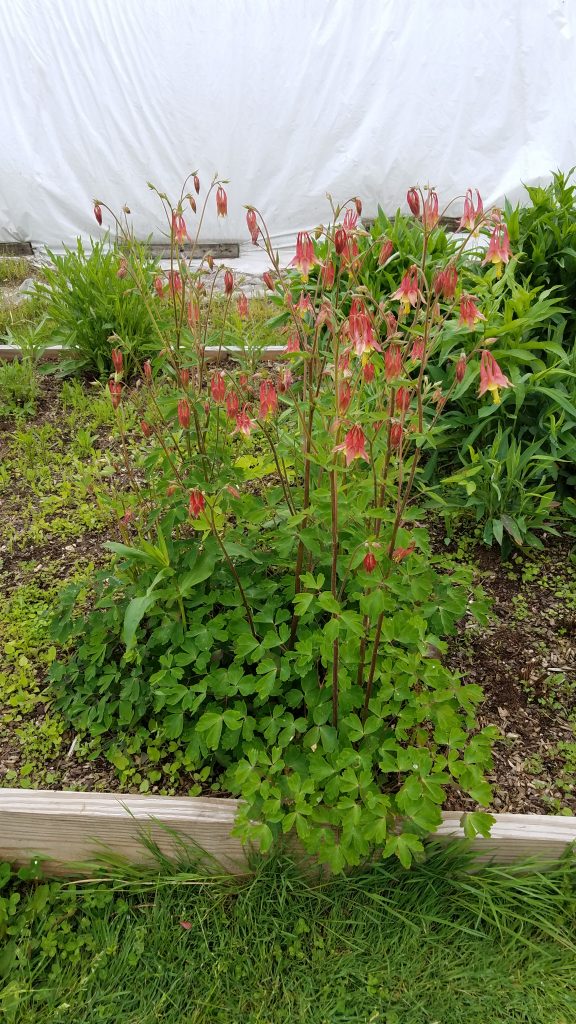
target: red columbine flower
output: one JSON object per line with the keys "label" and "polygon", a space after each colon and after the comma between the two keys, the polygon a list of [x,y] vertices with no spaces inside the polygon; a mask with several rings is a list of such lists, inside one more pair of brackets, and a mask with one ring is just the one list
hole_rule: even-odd
{"label": "red columbine flower", "polygon": [[322,266],[321,275],[322,284],[324,288],[331,289],[333,286],[335,278],[335,267],[333,262],[329,260]]}
{"label": "red columbine flower", "polygon": [[295,266],[299,268],[303,278],[307,279],[311,267],[317,262],[315,257],[314,248],[312,240],[307,232],[299,232],[297,236],[296,250],[296,254],[290,265]]}
{"label": "red columbine flower", "polygon": [[172,212],[172,231],[175,242],[179,245],[184,244],[187,236],[187,231],[185,221],[181,213]]}
{"label": "red columbine flower", "polygon": [[335,250],[338,255],[341,255],[345,248],[347,243],[347,233],[343,227],[340,227],[336,229],[334,237]]}
{"label": "red columbine flower", "polygon": [[190,405],[186,399],[179,400],[177,409],[179,425],[186,430],[190,424]]}
{"label": "red columbine flower", "polygon": [[395,403],[397,411],[404,413],[409,409],[412,398],[412,392],[407,388],[402,386],[396,391]]}
{"label": "red columbine flower", "polygon": [[123,369],[123,358],[122,353],[119,349],[115,348],[111,352],[111,356],[114,369],[117,374],[121,374]]}
{"label": "red columbine flower", "polygon": [[475,298],[467,293],[463,293],[460,299],[460,310],[459,323],[472,328],[481,320],[486,320],[485,316],[481,313],[477,307]]}
{"label": "red columbine flower", "polygon": [[182,292],[182,283],[181,276],[179,271],[168,271],[168,282],[171,294],[174,295]]}
{"label": "red columbine flower", "polygon": [[491,262],[496,266],[498,277],[502,272],[502,265],[509,261],[511,254],[508,231],[505,225],[501,223],[497,223],[493,230],[483,264]]}
{"label": "red columbine flower", "polygon": [[375,569],[377,565],[377,561],[376,558],[372,552],[367,552],[363,560],[363,564],[364,568],[368,573],[372,573]]}
{"label": "red columbine flower", "polygon": [[387,338],[389,338],[397,333],[397,320],[395,316],[392,312],[388,312],[384,314],[384,319],[386,326]]}
{"label": "red columbine flower", "polygon": [[[221,371],[213,375],[210,384],[212,397],[217,404],[223,403],[226,395],[226,386],[224,373]],[[238,401],[236,397],[236,409],[233,410],[232,415],[229,411],[228,415],[235,416],[238,408]],[[235,393],[231,393],[235,398]]]}
{"label": "red columbine flower", "polygon": [[358,425],[354,425],[347,433],[345,437],[344,442],[334,447],[333,452],[345,451],[345,456],[346,466],[349,466],[351,462],[357,458],[361,458],[368,462],[370,461],[365,447],[366,439],[362,428]]}
{"label": "red columbine flower", "polygon": [[190,370],[187,368],[182,368],[179,373],[180,383],[183,388],[187,389],[189,385],[190,381]]}
{"label": "red columbine flower", "polygon": [[239,315],[241,319],[246,319],[249,315],[249,304],[247,296],[243,293],[237,298],[237,310]]}
{"label": "red columbine flower", "polygon": [[147,438],[151,437],[152,432],[152,428],[147,421],[143,419],[140,424],[143,435]]}
{"label": "red columbine flower", "polygon": [[438,197],[435,189],[429,190],[423,206],[422,220],[425,230],[430,231],[434,228],[437,223],[439,218],[438,201]]}
{"label": "red columbine flower", "polygon": [[189,328],[193,330],[194,326],[198,324],[200,319],[200,309],[198,301],[195,299],[189,299],[187,306],[187,320]]}
{"label": "red columbine flower", "polygon": [[196,173],[193,178],[194,187],[197,194],[199,194],[200,188],[200,181],[199,177]]}
{"label": "red columbine flower", "polygon": [[285,350],[286,353],[294,353],[300,351],[300,338],[297,332],[293,332],[288,338]]}
{"label": "red columbine flower", "polygon": [[402,442],[403,434],[403,428],[400,422],[396,421],[392,423],[390,431],[390,444],[392,448],[399,448]]}
{"label": "red columbine flower", "polygon": [[144,361],[143,367],[144,377],[147,382],[151,382],[152,378],[152,367],[149,359]]}
{"label": "red columbine flower", "polygon": [[392,557],[395,562],[399,562],[410,555],[415,549],[415,544],[413,541],[407,548],[399,547],[394,550]]}
{"label": "red columbine flower", "polygon": [[114,409],[117,409],[121,401],[122,393],[122,384],[113,380],[109,380],[108,385],[112,403]]}
{"label": "red columbine flower", "polygon": [[341,255],[341,261],[343,268],[352,265],[359,255],[359,247],[356,238],[348,235],[346,243]]}
{"label": "red columbine flower", "polygon": [[298,301],[294,307],[294,309],[302,318],[308,313],[314,314],[314,309],[310,297],[306,292],[302,292],[299,297]]}
{"label": "red columbine flower", "polygon": [[414,265],[409,268],[402,278],[401,283],[397,290],[391,296],[392,299],[398,299],[402,305],[402,310],[406,315],[409,311],[411,306],[415,306],[418,298],[418,268]]}
{"label": "red columbine flower", "polygon": [[227,215],[227,195],[223,187],[221,185],[217,190],[216,195],[216,199],[217,215],[224,217]]}
{"label": "red columbine flower", "polygon": [[94,215],[96,219],[99,226],[103,225],[102,224],[102,209],[99,203],[97,201],[94,205]]}
{"label": "red columbine flower", "polygon": [[157,295],[162,298],[164,294],[164,282],[161,276],[157,276],[154,281],[154,287]]}
{"label": "red columbine flower", "polygon": [[260,398],[259,419],[265,419],[270,415],[274,415],[278,409],[278,400],[276,391],[271,381],[263,381],[260,386]]}
{"label": "red columbine flower", "polygon": [[224,278],[224,286],[225,294],[229,295],[232,294],[234,287],[234,279],[232,271],[228,269],[225,271]]}
{"label": "red columbine flower", "polygon": [[378,258],[378,262],[379,266],[383,266],[386,263],[393,253],[394,249],[393,244],[391,240],[387,239],[383,243],[380,249]]}
{"label": "red columbine flower", "polygon": [[291,386],[293,382],[293,376],[291,371],[289,368],[285,368],[280,371],[279,376],[278,388],[281,393],[286,392]]}
{"label": "red columbine flower", "polygon": [[274,291],[275,286],[274,281],[270,272],[268,271],[263,273],[262,278],[264,283],[269,290]]}
{"label": "red columbine flower", "polygon": [[337,400],[338,413],[342,415],[345,413],[349,406],[352,394],[350,384],[346,381],[345,381],[339,385]]}
{"label": "red columbine flower", "polygon": [[246,217],[247,226],[253,243],[256,244],[259,234],[259,230],[257,220],[257,215],[254,209],[251,208],[247,210]]}
{"label": "red columbine flower", "polygon": [[423,358],[425,351],[425,343],[423,339],[416,339],[413,343],[411,351],[411,359],[416,360],[420,360]]}
{"label": "red columbine flower", "polygon": [[365,382],[369,383],[373,381],[375,374],[375,365],[371,362],[367,362],[363,368],[363,377]]}
{"label": "red columbine flower", "polygon": [[191,517],[197,519],[205,509],[205,497],[199,489],[195,489],[190,492],[189,503],[189,513]]}
{"label": "red columbine flower", "polygon": [[480,374],[480,382],[479,395],[482,396],[488,391],[492,394],[494,405],[500,402],[499,388],[513,387],[511,381],[504,375],[495,358],[488,350],[481,351]]}
{"label": "red columbine flower", "polygon": [[381,351],[381,347],[376,339],[369,315],[362,300],[355,298],[352,303],[348,319],[348,325],[347,332],[354,349],[357,356],[362,357],[368,352],[373,350]]}
{"label": "red columbine flower", "polygon": [[467,189],[464,204],[463,214],[459,224],[459,229],[466,229],[470,231],[474,231],[477,225],[483,216],[483,205],[480,193],[476,190],[477,205],[475,206],[473,200],[473,193],[472,189]]}
{"label": "red columbine flower", "polygon": [[226,397],[226,408],[227,416],[231,419],[235,419],[238,414],[239,406],[239,400],[235,391],[230,391]]}
{"label": "red columbine flower", "polygon": [[408,190],[407,195],[407,202],[410,209],[412,213],[415,217],[418,217],[420,213],[420,198],[418,190],[413,187]]}
{"label": "red columbine flower", "polygon": [[348,209],[345,214],[343,222],[343,228],[347,233],[356,230],[358,219],[358,213],[350,209]]}
{"label": "red columbine flower", "polygon": [[437,273],[434,278],[433,286],[435,293],[442,296],[447,300],[453,299],[458,281],[458,273],[454,264],[449,264],[447,267]]}
{"label": "red columbine flower", "polygon": [[236,416],[236,425],[233,434],[240,433],[247,437],[249,436],[254,426],[253,422],[250,418],[247,411],[247,407],[245,404],[242,410]]}
{"label": "red columbine flower", "polygon": [[385,361],[385,374],[388,381],[392,380],[401,375],[402,371],[402,353],[399,345],[395,344],[390,344],[386,350],[384,359]]}
{"label": "red columbine flower", "polygon": [[464,378],[466,370],[467,363],[467,359],[466,354],[462,352],[456,364],[455,371],[455,377],[457,382],[460,383]]}

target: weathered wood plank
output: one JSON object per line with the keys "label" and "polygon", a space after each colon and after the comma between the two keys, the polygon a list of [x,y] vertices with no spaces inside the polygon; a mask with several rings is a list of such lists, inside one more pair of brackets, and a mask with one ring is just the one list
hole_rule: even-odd
{"label": "weathered wood plank", "polygon": [[[228,799],[171,797],[0,789],[0,859],[22,864],[39,855],[44,861],[44,870],[50,874],[70,874],[70,862],[88,861],[105,849],[125,857],[134,864],[147,863],[149,855],[141,841],[142,830],[153,839],[167,856],[178,854],[178,840],[165,829],[173,830],[185,841],[196,843],[229,872],[237,873],[247,870],[246,853],[239,841],[230,834],[239,801]],[[576,838],[576,817],[503,814],[497,815],[490,839],[477,838],[472,845],[483,859],[493,859],[500,864],[531,857],[544,861],[557,859]],[[462,839],[461,812],[443,813],[443,823],[434,837],[441,840]]]}
{"label": "weathered wood plank", "polygon": [[33,256],[33,249],[30,242],[0,242],[0,257],[26,257]]}
{"label": "weathered wood plank", "polygon": [[[208,241],[195,244],[186,243],[180,248],[180,252],[184,257],[189,258],[193,254],[193,259],[200,259],[209,254],[215,259],[238,259],[240,254],[240,247],[238,242],[213,242]],[[151,243],[148,247],[155,258],[166,260],[171,258],[171,254],[170,245],[166,243]]]}

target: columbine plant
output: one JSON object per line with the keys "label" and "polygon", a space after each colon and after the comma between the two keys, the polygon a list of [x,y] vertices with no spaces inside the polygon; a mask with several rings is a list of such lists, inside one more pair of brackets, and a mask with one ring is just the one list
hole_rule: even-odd
{"label": "columbine plant", "polygon": [[[87,627],[68,620],[68,629],[86,631],[86,639],[69,664],[55,668],[62,704],[76,723],[99,733],[119,726],[125,752],[136,757],[169,744],[182,769],[220,774],[220,784],[245,800],[237,822],[238,833],[267,849],[277,835],[295,830],[305,848],[336,870],[358,862],[377,848],[407,864],[422,848],[422,836],[438,825],[447,786],[455,784],[485,806],[491,794],[482,774],[490,762],[491,730],[477,730],[474,712],[482,693],[451,674],[441,663],[442,639],[473,604],[467,571],[439,574],[415,501],[417,476],[442,427],[443,413],[467,375],[480,369],[481,394],[510,386],[482,336],[484,318],[475,297],[462,289],[460,268],[470,235],[491,228],[478,194],[466,193],[462,239],[444,266],[428,257],[440,217],[436,191],[412,188],[406,198],[421,231],[421,257],[401,273],[386,298],[375,297],[363,278],[363,262],[376,253],[378,266],[387,270],[400,258],[386,238],[369,239],[360,224],[360,199],[335,206],[328,226],[299,234],[293,268],[282,268],[262,214],[251,206],[246,217],[250,237],[271,259],[263,281],[283,310],[286,344],[282,365],[250,377],[225,365],[207,366],[204,344],[214,287],[209,258],[194,272],[178,249],[187,235],[184,206],[197,204],[191,192],[172,205],[161,192],[171,239],[171,268],[146,300],[162,342],[162,359],[143,367],[143,387],[136,393],[142,437],[138,534],[128,543],[110,545],[118,557],[103,581],[97,605]],[[446,338],[471,338],[454,357],[450,382],[439,389],[430,371]],[[498,216],[486,256],[501,265],[510,255]],[[116,352],[110,392],[119,417],[122,413],[121,363]],[[486,831],[490,816],[479,813],[468,817],[469,832]],[[227,199],[222,182],[213,181],[218,214],[227,214]],[[173,331],[164,332],[156,305],[173,309]],[[235,281],[230,271],[223,272],[226,302],[233,303]]]}

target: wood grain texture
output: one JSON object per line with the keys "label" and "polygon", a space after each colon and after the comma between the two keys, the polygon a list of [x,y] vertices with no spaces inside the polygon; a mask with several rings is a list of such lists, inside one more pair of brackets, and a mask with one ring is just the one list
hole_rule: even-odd
{"label": "wood grain texture", "polygon": [[[178,839],[166,829],[173,830],[185,841],[196,844],[228,872],[238,873],[247,870],[246,854],[239,841],[230,834],[239,801],[228,799],[165,797],[8,789],[0,789],[0,859],[22,864],[37,856],[43,859],[46,874],[71,874],[70,863],[92,860],[106,849],[126,858],[133,863],[147,863],[149,855],[141,840],[142,833],[153,839],[167,856],[178,854]],[[493,859],[501,864],[533,856],[543,861],[557,859],[576,838],[576,817],[502,814],[497,816],[490,840],[476,839],[473,845],[483,859]],[[441,840],[463,838],[460,812],[444,812],[442,825],[434,837]]]}

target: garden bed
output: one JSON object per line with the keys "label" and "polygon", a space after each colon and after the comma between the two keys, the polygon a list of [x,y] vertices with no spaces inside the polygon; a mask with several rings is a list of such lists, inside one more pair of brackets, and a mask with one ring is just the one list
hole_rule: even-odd
{"label": "garden bed", "polygon": [[[4,467],[2,540],[0,546],[2,603],[0,628],[4,641],[0,664],[1,707],[6,730],[0,760],[2,785],[90,791],[219,796],[218,780],[200,781],[185,773],[174,777],[168,756],[158,767],[135,757],[134,763],[119,769],[100,753],[97,743],[76,737],[53,709],[44,676],[53,653],[47,624],[61,584],[90,572],[109,557],[103,546],[107,539],[119,539],[118,520],[122,513],[122,465],[107,398],[96,385],[63,384],[49,376],[42,381],[35,417],[23,422],[5,418],[0,425],[0,450]],[[494,768],[487,776],[494,786],[492,809],[495,813],[576,814],[574,771],[576,757],[576,576],[571,539],[547,538],[544,552],[518,553],[503,563],[497,549],[489,549],[462,535],[446,546],[442,522],[435,520],[433,533],[436,550],[445,550],[447,572],[454,560],[474,563],[476,578],[492,601],[492,616],[484,627],[464,619],[449,646],[446,663],[483,688],[485,696],[478,715],[480,725],[495,725],[502,735],[494,747]],[[473,809],[474,803],[458,790],[451,791],[446,810]]]}

